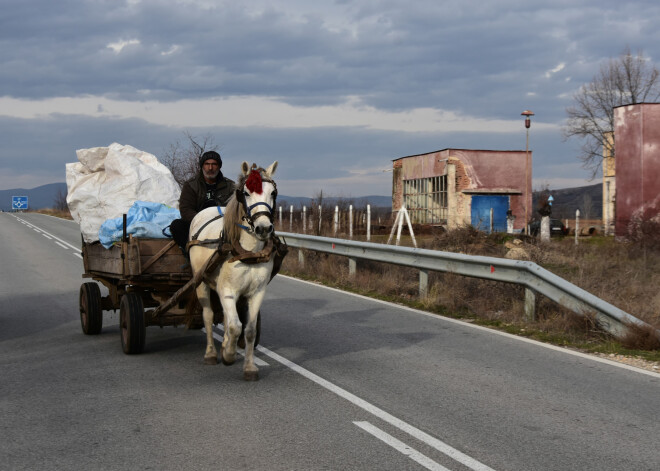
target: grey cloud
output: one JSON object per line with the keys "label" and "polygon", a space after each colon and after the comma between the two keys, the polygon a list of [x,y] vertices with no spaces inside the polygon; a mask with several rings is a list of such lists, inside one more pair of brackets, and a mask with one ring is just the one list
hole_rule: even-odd
{"label": "grey cloud", "polygon": [[[365,104],[397,112],[419,107],[434,107],[477,117],[519,120],[522,109],[533,109],[539,122],[562,123],[572,92],[591,79],[604,59],[618,55],[627,44],[634,51],[640,48],[654,61],[660,61],[659,4],[654,0],[559,1],[542,4],[512,0],[486,1],[337,1],[332,11],[343,16],[325,18],[322,11],[294,19],[276,3],[259,14],[248,13],[249,2],[222,2],[218,8],[204,9],[191,2],[96,2],[76,0],[5,0],[0,18],[0,90],[3,95],[31,99],[50,97],[91,95],[130,100],[173,100],[235,95],[275,96],[288,103],[307,106],[339,103],[354,94]],[[326,128],[307,130],[247,128],[209,130],[239,159],[274,155],[289,163],[280,170],[293,178],[305,178],[316,171],[329,177],[345,175],[351,165],[372,166],[396,157],[448,147],[520,148],[525,135],[484,133],[442,135],[368,131],[362,129]],[[0,166],[20,168],[24,164],[55,172],[74,157],[75,148],[105,145],[117,140],[157,154],[181,136],[182,129],[159,127],[136,120],[91,119],[68,115],[63,111],[51,119],[23,120],[0,118],[3,147]],[[575,162],[575,143],[562,143],[560,133],[531,131],[536,140],[539,170],[549,175],[557,168],[544,162]],[[107,44],[138,39],[117,53]],[[545,76],[560,63],[566,64],[561,71]]]}

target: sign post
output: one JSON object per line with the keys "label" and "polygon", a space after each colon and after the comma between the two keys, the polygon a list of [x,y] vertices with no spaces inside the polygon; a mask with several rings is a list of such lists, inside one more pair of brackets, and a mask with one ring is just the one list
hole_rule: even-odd
{"label": "sign post", "polygon": [[27,210],[28,208],[28,197],[26,196],[12,196],[12,210],[16,211],[19,210]]}

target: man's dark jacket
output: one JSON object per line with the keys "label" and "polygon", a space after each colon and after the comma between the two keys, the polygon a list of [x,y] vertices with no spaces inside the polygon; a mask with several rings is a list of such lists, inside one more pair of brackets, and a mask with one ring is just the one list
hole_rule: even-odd
{"label": "man's dark jacket", "polygon": [[181,215],[181,219],[190,222],[198,212],[207,207],[214,206],[226,206],[235,189],[235,183],[231,179],[225,178],[221,172],[218,175],[216,182],[215,198],[209,201],[206,197],[206,184],[201,170],[194,178],[184,183],[179,200],[179,210]]}

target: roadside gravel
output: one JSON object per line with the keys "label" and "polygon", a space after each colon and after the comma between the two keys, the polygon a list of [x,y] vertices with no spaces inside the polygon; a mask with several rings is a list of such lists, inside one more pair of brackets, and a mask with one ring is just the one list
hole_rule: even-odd
{"label": "roadside gravel", "polygon": [[657,373],[660,375],[660,362],[654,362],[650,361],[637,357],[628,356],[617,354],[611,354],[597,353],[593,355],[605,359],[622,363],[635,367],[643,369]]}

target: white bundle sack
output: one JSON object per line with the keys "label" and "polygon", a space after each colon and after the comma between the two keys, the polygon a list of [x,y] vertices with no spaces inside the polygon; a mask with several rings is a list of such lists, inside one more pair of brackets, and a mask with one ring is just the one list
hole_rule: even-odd
{"label": "white bundle sack", "polygon": [[147,201],[164,204],[177,209],[180,189],[169,169],[160,163],[154,155],[139,150],[131,146],[114,143],[108,147],[100,147],[76,150],[78,162],[66,163],[67,203],[72,216],[80,226],[84,241],[89,243],[99,240],[98,231],[105,220],[123,216],[136,201]]}

